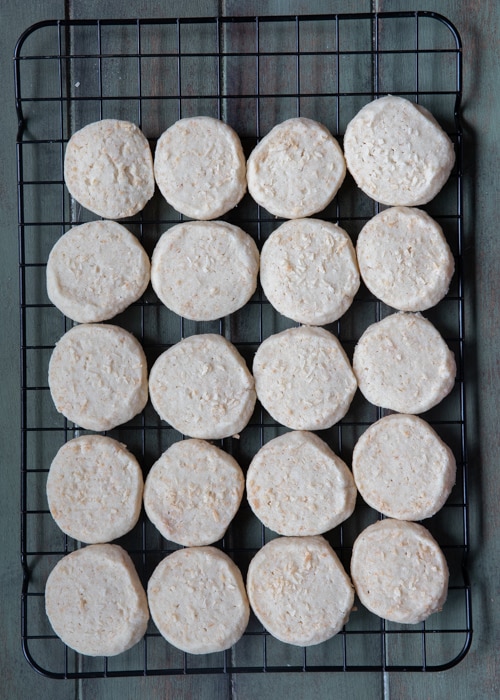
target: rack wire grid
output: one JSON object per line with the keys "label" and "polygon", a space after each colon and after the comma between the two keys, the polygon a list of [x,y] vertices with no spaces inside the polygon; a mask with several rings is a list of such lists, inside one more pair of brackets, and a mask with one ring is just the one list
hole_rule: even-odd
{"label": "rack wire grid", "polygon": [[[466,656],[472,637],[471,596],[467,572],[468,520],[465,392],[462,175],[461,80],[461,39],[450,21],[434,12],[396,13],[187,19],[48,21],[29,27],[17,42],[14,59],[18,134],[19,252],[21,343],[22,447],[21,483],[22,645],[27,660],[38,672],[53,678],[66,678],[285,671],[431,671],[449,668]],[[458,371],[455,389],[441,404],[424,416],[453,450],[457,461],[457,482],[444,508],[425,523],[442,547],[450,568],[449,596],[443,610],[420,624],[407,626],[381,620],[357,603],[344,630],[327,642],[306,649],[283,644],[268,634],[253,616],[242,639],[229,651],[196,657],[173,648],[151,623],[143,640],[126,653],[110,658],[81,656],[65,646],[54,634],[44,612],[44,588],[47,575],[60,558],[82,545],[60,532],[49,512],[44,489],[51,460],[64,442],[85,432],[56,413],[47,385],[47,366],[54,344],[73,323],[49,303],[45,287],[45,266],[51,247],[69,227],[96,218],[70,198],[63,181],[63,155],[69,135],[85,124],[103,118],[129,119],[140,126],[153,146],[160,134],[178,118],[205,114],[228,122],[240,134],[246,153],[278,122],[299,115],[322,121],[341,142],[347,122],[369,101],[387,93],[402,95],[429,108],[454,140],[457,164],[444,190],[425,208],[443,228],[456,260],[456,273],[447,297],[427,313],[456,354]],[[219,332],[232,341],[250,364],[258,343],[271,334],[295,325],[274,311],[259,289],[245,308],[217,322],[195,323],[181,318],[166,309],[149,289],[141,300],[113,320],[140,338],[150,363],[167,347],[194,333]],[[136,453],[145,473],[165,449],[183,436],[161,421],[149,405],[139,417],[109,433]],[[245,576],[250,559],[274,534],[258,523],[245,501],[219,546],[233,558]],[[118,542],[129,552],[145,585],[157,562],[178,547],[163,539],[144,515],[134,530]],[[345,419],[320,435],[349,465],[356,438],[385,412],[367,403],[358,392]],[[354,239],[363,225],[380,207],[357,189],[349,174],[332,204],[319,217],[342,225]],[[392,312],[362,286],[349,311],[329,329],[337,335],[350,357],[356,341],[368,325]],[[239,437],[217,442],[237,458],[244,471],[259,447],[285,430],[259,408]],[[157,193],[141,214],[123,222],[139,238],[150,255],[161,232],[182,219]],[[382,516],[358,500],[353,516],[326,535],[348,571],[353,541],[365,526]],[[254,235],[259,247],[281,222],[256,205],[248,195],[225,218]]]}

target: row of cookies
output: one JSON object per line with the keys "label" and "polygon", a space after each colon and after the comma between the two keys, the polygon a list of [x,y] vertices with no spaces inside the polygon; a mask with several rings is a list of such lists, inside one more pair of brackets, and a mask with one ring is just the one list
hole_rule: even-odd
{"label": "row of cookies", "polygon": [[52,248],[47,263],[47,293],[52,303],[71,319],[80,323],[104,321],[114,317],[140,298],[151,280],[153,289],[163,304],[179,315],[195,321],[217,320],[243,307],[256,291],[259,270],[263,292],[274,308],[283,315],[299,323],[310,325],[326,325],[339,319],[351,305],[360,285],[360,276],[373,295],[397,310],[418,312],[436,305],[447,293],[454,270],[454,259],[440,226],[423,210],[406,207],[393,207],[371,218],[360,232],[355,249],[347,232],[338,225],[317,219],[300,219],[283,223],[266,239],[260,254],[253,239],[239,227],[222,221],[206,222],[186,222],[173,226],[159,238],[150,261],[137,238],[118,222],[104,220],[86,223],[70,229]]}
{"label": "row of cookies", "polygon": [[177,550],[160,561],[149,579],[146,592],[142,584],[130,555],[119,544],[90,544],[61,558],[48,576],[45,589],[45,602],[47,615],[54,630],[66,645],[85,655],[96,656],[113,656],[124,652],[139,642],[145,634],[151,616],[162,635],[175,646],[184,651],[200,654],[221,651],[230,647],[243,635],[248,623],[250,610],[241,573],[229,556],[216,547],[193,547]]}
{"label": "row of cookies", "polygon": [[129,421],[144,409],[149,397],[159,417],[183,434],[204,439],[220,439],[238,434],[251,420],[257,399],[276,421],[291,429],[320,430],[332,427],[347,414],[357,388],[372,404],[402,413],[419,414],[437,405],[450,393],[455,384],[456,366],[454,355],[434,325],[421,315],[399,312],[369,326],[355,346],[352,366],[340,342],[334,334],[323,328],[304,326],[289,329],[270,336],[259,345],[253,359],[253,374],[234,345],[221,335],[209,333],[188,336],[161,353],[148,372],[146,356],[140,343],[131,333],[113,324],[78,324],[59,339],[50,357],[48,378],[51,396],[58,411],[82,428],[97,431],[109,430]]}
{"label": "row of cookies", "polygon": [[[353,364],[361,392],[371,403],[398,412],[384,417],[368,427],[354,446],[352,461],[353,476],[364,501],[385,517],[364,530],[354,542],[349,570],[358,596],[364,606],[382,618],[402,623],[417,623],[442,607],[447,597],[449,570],[442,551],[427,529],[413,521],[431,517],[445,504],[455,482],[456,466],[453,453],[428,424],[413,414],[424,412],[438,403],[451,391],[455,381],[456,368],[454,356],[445,343],[436,342],[436,329],[417,313],[391,314],[365,330],[355,349]],[[390,306],[408,312],[422,311],[436,305],[446,295],[454,270],[453,258],[441,230],[429,216],[415,207],[433,200],[448,178],[455,160],[453,146],[440,130],[433,116],[420,106],[400,103],[397,118],[387,104],[396,102],[391,97],[373,102],[361,110],[345,131],[344,148],[350,171],[359,187],[377,202],[394,206],[378,214],[360,232],[357,243],[357,259],[365,285],[375,296]],[[441,388],[430,402],[424,386],[432,392],[442,380]]]}
{"label": "row of cookies", "polygon": [[[275,538],[259,550],[250,563],[245,587],[241,572],[229,556],[216,547],[206,546],[179,549],[162,559],[149,578],[146,594],[131,558],[121,546],[114,544],[94,544],[76,550],[62,558],[50,573],[45,588],[46,611],[53,629],[68,646],[83,654],[94,656],[111,656],[122,653],[140,641],[146,632],[150,614],[163,637],[179,649],[194,654],[206,654],[228,649],[240,639],[247,627],[251,608],[268,631],[280,641],[304,647],[323,642],[338,633],[347,621],[354,602],[354,588],[337,555],[322,536]],[[351,563],[351,572],[358,596],[368,608],[380,616],[403,623],[415,624],[441,608],[447,596],[448,568],[440,547],[422,525],[386,519],[368,527],[355,541]],[[399,592],[394,602],[393,587]]]}
{"label": "row of cookies", "polygon": [[152,466],[145,481],[138,461],[125,445],[108,436],[89,434],[71,439],[60,448],[52,461],[48,474],[46,488],[49,510],[60,529],[70,537],[87,544],[108,543],[120,538],[132,530],[139,520],[142,504],[149,519],[167,540],[185,546],[198,546],[212,544],[221,540],[240,505],[243,495],[245,480],[242,470],[234,458],[223,450],[204,440],[188,439],[173,443]]}
{"label": "row of cookies", "polygon": [[168,203],[181,214],[197,220],[217,219],[240,202],[247,189],[256,202],[273,215],[289,219],[308,217],[323,210],[333,199],[344,180],[347,167],[361,190],[378,202],[391,206],[417,206],[429,202],[440,190],[448,179],[455,161],[453,144],[434,118],[425,108],[401,97],[387,95],[364,106],[347,125],[343,153],[337,141],[323,124],[303,117],[289,119],[277,125],[259,141],[246,161],[239,137],[231,127],[220,120],[205,116],[180,119],[167,129],[158,140],[153,158],[148,141],[137,125],[114,119],[106,119],[87,125],[73,134],[67,145],[64,163],[64,178],[71,195],[81,204],[104,218],[118,219],[132,216],[141,211],[154,194],[155,181]]}
{"label": "row of cookies", "polygon": [[[426,422],[416,416],[392,414],[374,424],[358,438],[353,454],[353,473],[320,437],[309,431],[290,431],[264,444],[251,461],[246,477],[246,495],[251,509],[263,524],[275,533],[286,536],[316,535],[330,531],[353,514],[358,489],[367,503],[388,517],[416,521],[431,517],[443,506],[455,482],[456,465],[453,453]],[[138,523],[142,502],[148,517],[165,539],[184,546],[210,545],[222,539],[242,500],[245,478],[236,460],[223,450],[204,440],[188,439],[176,442],[166,450],[150,469],[144,486],[142,471],[137,461],[124,445],[107,436],[86,435],[72,439],[61,447],[51,463],[47,481],[47,495],[50,512],[61,529],[70,536],[85,543],[110,542],[126,534]]]}

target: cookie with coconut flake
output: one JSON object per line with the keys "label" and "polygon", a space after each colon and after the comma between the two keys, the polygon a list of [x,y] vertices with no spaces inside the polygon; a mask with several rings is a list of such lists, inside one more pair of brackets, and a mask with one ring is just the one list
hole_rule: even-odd
{"label": "cookie with coconut flake", "polygon": [[223,537],[240,504],[244,488],[244,477],[241,469],[233,457],[217,447],[203,440],[191,439],[175,443],[156,461],[147,477],[144,490],[144,505],[147,516],[166,539],[187,546],[198,546],[212,544]]}
{"label": "cookie with coconut flake", "polygon": [[94,221],[74,227],[64,234],[53,247],[48,258],[46,273],[47,291],[49,298],[56,307],[69,318],[80,323],[86,323],[103,321],[114,317],[140,298],[146,289],[150,279],[150,264],[148,256],[135,236],[119,223],[111,221]]}
{"label": "cookie with coconut flake", "polygon": [[291,536],[300,536],[321,534],[333,528],[348,518],[354,510],[357,493],[352,474],[344,462],[330,448],[326,443],[315,434],[304,431],[292,431],[271,440],[260,449],[250,463],[246,480],[248,502],[256,516],[270,529],[282,535]]}
{"label": "cookie with coconut flake", "polygon": [[46,486],[49,509],[59,527],[69,536],[86,543],[106,543],[123,536],[135,526],[139,518],[142,503],[143,485],[142,471],[137,461],[124,445],[111,438],[99,435],[86,435],[70,440],[61,447],[51,463]]}
{"label": "cookie with coconut flake", "polygon": [[383,619],[406,624],[415,624],[426,619],[432,614],[441,610],[447,598],[449,573],[446,560],[439,546],[426,528],[414,522],[386,519],[367,527],[354,541],[350,571],[357,595],[364,606]]}
{"label": "cookie with coconut flake", "polygon": [[337,634],[348,620],[354,600],[354,592],[351,582],[335,552],[321,535],[307,537],[283,537],[272,540],[259,550],[250,563],[247,578],[247,592],[252,610],[267,631],[280,641],[303,647],[321,643]]}
{"label": "cookie with coconut flake", "polygon": [[456,365],[454,355],[439,332],[431,322],[418,313],[399,312],[391,315],[369,326],[362,335],[355,348],[353,358],[353,367],[360,390],[367,400],[374,405],[402,413],[419,414],[430,409],[440,403],[450,392],[454,386],[456,374]]}
{"label": "cookie with coconut flake", "polygon": [[260,277],[264,293],[275,309],[284,315],[300,323],[312,325],[322,325],[331,323],[341,317],[350,306],[359,287],[360,280],[355,251],[349,235],[337,225],[316,219],[297,219],[283,224],[271,234],[261,250]]}
{"label": "cookie with coconut flake", "polygon": [[362,191],[377,202],[391,206],[419,206],[432,200],[447,182],[455,162],[455,153],[452,141],[427,109],[402,97],[389,95],[373,101],[363,107],[347,125],[343,145],[348,169]]}
{"label": "cookie with coconut flake", "polygon": [[130,556],[120,546],[111,544],[93,544],[72,552],[59,561],[49,575],[45,590],[46,613],[55,632],[65,644],[80,653],[91,656],[112,656],[122,653],[140,641],[145,634],[149,618],[149,614],[146,595]]}
{"label": "cookie with coconut flake", "polygon": [[241,638],[248,624],[250,610],[242,576],[236,564],[222,551],[214,547],[207,546],[181,549],[165,557],[157,566],[148,583],[147,594],[152,618],[163,637],[175,647],[192,654],[207,654],[222,651],[231,647]]}
{"label": "cookie with coconut flake", "polygon": [[435,305],[447,294],[454,271],[454,259],[440,225],[422,210],[406,207],[394,207],[381,212],[365,224],[358,237],[356,247],[357,258],[362,278],[368,288],[375,296],[394,308],[405,311],[422,311]]}
{"label": "cookie with coconut flake", "polygon": [[182,223],[172,227],[161,236],[153,252],[151,278],[153,288],[160,299],[167,307],[183,317],[198,321],[214,320],[230,314],[244,306],[256,290],[259,265],[259,254],[256,244],[250,236],[237,226],[221,221],[213,222],[197,221]]}
{"label": "cookie with coconut flake", "polygon": [[337,141],[325,126],[313,120],[305,118],[292,118],[277,125],[259,142],[250,155],[247,165],[247,178],[249,192],[255,201],[273,215],[289,219],[306,217],[323,210],[333,199],[345,178],[346,166],[343,153]]}
{"label": "cookie with coconut flake", "polygon": [[257,396],[264,407],[276,421],[295,430],[317,430],[329,428],[343,418],[348,410],[356,390],[357,383],[348,359],[339,341],[333,334],[322,328],[302,326],[283,331],[267,338],[259,347],[254,358],[253,367]]}
{"label": "cookie with coconut flake", "polygon": [[141,345],[132,334],[120,327],[109,324],[81,324],[72,328],[57,342],[50,359],[48,377],[50,392],[57,410],[77,425],[88,430],[101,431],[109,430],[128,421],[142,411],[148,400],[147,361]]}
{"label": "cookie with coconut flake", "polygon": [[72,135],[67,144],[64,160],[64,179],[71,196],[84,207],[106,219],[120,219],[132,216],[141,211],[154,194],[154,184],[153,161],[148,141],[140,129],[131,122],[114,119],[104,119],[87,125]]}
{"label": "cookie with coconut flake", "polygon": [[246,192],[246,161],[239,137],[231,127],[220,120],[204,116],[179,119],[161,135],[157,143],[154,160],[154,172],[156,181],[161,192],[169,204],[179,212],[193,219],[206,220],[218,218],[236,206]]}
{"label": "cookie with coconut flake", "polygon": [[456,479],[456,463],[452,452],[428,423],[414,415],[392,414],[381,419],[372,425],[361,435],[354,448],[352,460],[352,469],[357,488],[367,504],[389,517],[404,520],[419,520],[431,517],[441,509],[451,492]]}
{"label": "cookie with coconut flake", "polygon": [[152,367],[149,378],[150,395],[153,406],[161,418],[185,435],[202,439],[219,439],[239,433],[247,424],[253,412],[256,399],[254,381],[243,358],[232,344],[223,337],[216,334],[199,334],[184,339],[161,354]]}

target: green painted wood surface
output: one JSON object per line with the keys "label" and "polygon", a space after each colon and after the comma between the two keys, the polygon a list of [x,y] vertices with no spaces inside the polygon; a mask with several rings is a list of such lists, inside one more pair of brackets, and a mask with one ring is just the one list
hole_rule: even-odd
{"label": "green painted wood surface", "polygon": [[[186,0],[166,3],[144,0],[134,2],[41,0],[22,5],[11,0],[4,0],[0,7],[1,67],[5,96],[0,116],[3,133],[0,186],[2,237],[0,292],[2,296],[2,331],[1,344],[2,400],[0,408],[3,482],[1,513],[3,558],[0,573],[2,596],[1,610],[0,699],[32,698],[78,700],[128,698],[236,698],[243,700],[258,698],[379,698],[408,699],[421,698],[492,699],[498,696],[500,631],[499,598],[500,518],[498,506],[500,491],[496,460],[499,452],[498,407],[499,284],[498,279],[500,244],[497,232],[498,166],[498,125],[500,82],[498,63],[500,4],[495,0],[430,0],[418,4],[403,0],[357,0],[261,0],[237,1]],[[19,596],[21,581],[19,561],[19,421],[17,255],[17,231],[15,149],[16,120],[13,103],[11,59],[14,41],[23,29],[39,19],[58,17],[176,16],[268,14],[328,11],[332,12],[409,9],[437,10],[456,24],[464,42],[464,119],[466,127],[466,179],[465,205],[467,240],[471,242],[466,257],[470,305],[467,312],[468,361],[478,369],[469,373],[472,384],[470,395],[478,400],[469,402],[469,438],[474,640],[470,653],[457,668],[437,674],[406,673],[390,674],[257,674],[222,676],[66,681],[50,681],[35,674],[22,658],[20,646]]]}

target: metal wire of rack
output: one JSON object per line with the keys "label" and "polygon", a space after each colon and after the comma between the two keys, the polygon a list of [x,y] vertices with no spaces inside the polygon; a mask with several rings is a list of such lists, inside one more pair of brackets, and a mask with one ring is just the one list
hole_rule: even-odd
{"label": "metal wire of rack", "polygon": [[[433,12],[395,12],[391,13],[265,17],[48,21],[33,25],[19,38],[14,55],[16,104],[19,126],[17,141],[19,224],[20,344],[22,415],[21,444],[21,556],[23,571],[21,635],[24,654],[34,670],[53,678],[66,678],[285,671],[434,671],[452,667],[466,655],[472,640],[471,591],[466,567],[469,547],[465,391],[466,383],[463,257],[464,245],[462,126],[460,121],[462,45],[458,32],[447,19]],[[56,561],[81,545],[60,532],[51,518],[44,493],[48,469],[56,450],[70,438],[86,433],[55,412],[47,387],[47,364],[55,342],[73,324],[51,305],[45,292],[45,265],[50,248],[69,227],[96,218],[70,199],[63,181],[63,155],[68,136],[86,123],[108,117],[128,119],[140,125],[153,146],[160,133],[178,118],[202,114],[224,119],[238,131],[247,153],[274,124],[293,116],[306,116],[324,123],[341,140],[346,124],[366,102],[386,93],[403,95],[431,109],[456,144],[457,164],[445,189],[425,208],[441,224],[456,258],[456,274],[447,298],[427,313],[455,352],[458,369],[456,387],[443,403],[424,416],[456,453],[457,483],[443,510],[425,523],[442,547],[450,567],[450,590],[444,610],[418,625],[406,626],[383,621],[357,605],[344,629],[327,643],[304,649],[277,642],[253,617],[243,638],[228,652],[194,657],[170,647],[151,623],[143,640],[128,652],[112,658],[82,657],[65,646],[52,632],[44,611],[44,584]],[[168,346],[193,333],[218,332],[230,339],[249,362],[262,339],[293,324],[273,311],[260,289],[242,310],[215,323],[196,323],[177,317],[160,304],[152,291],[114,320],[140,338],[150,363]],[[159,419],[149,405],[141,416],[109,433],[136,453],[146,473],[165,448],[183,437]],[[253,554],[274,535],[257,522],[245,502],[219,546],[236,561],[244,574]],[[364,223],[380,209],[359,191],[348,177],[332,204],[318,217],[339,223],[355,238]],[[321,435],[348,464],[358,435],[384,414],[357,395],[345,419]],[[135,530],[118,542],[129,551],[145,584],[157,562],[177,546],[162,539],[144,515]],[[349,311],[329,328],[339,337],[349,355],[366,326],[392,312],[362,287]],[[219,443],[237,458],[244,470],[259,447],[284,430],[259,408],[239,439],[229,438]],[[138,236],[150,254],[161,232],[183,218],[156,195],[141,214],[123,223]],[[253,234],[259,246],[280,223],[246,196],[225,218]],[[364,527],[380,516],[359,500],[353,516],[326,536],[348,570],[352,541]]]}

